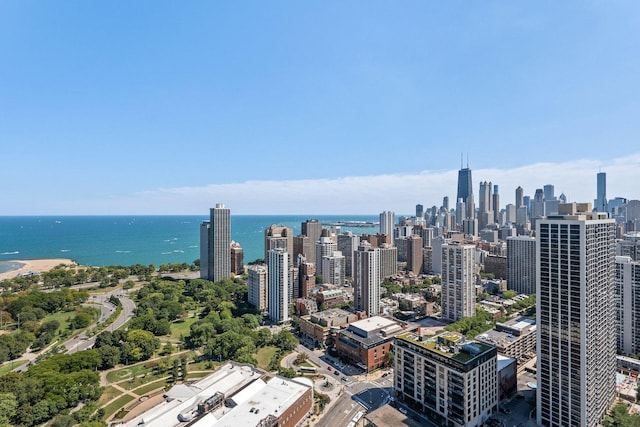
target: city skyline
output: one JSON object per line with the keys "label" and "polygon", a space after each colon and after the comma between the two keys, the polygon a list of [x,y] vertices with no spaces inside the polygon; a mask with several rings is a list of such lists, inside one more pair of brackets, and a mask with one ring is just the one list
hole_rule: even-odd
{"label": "city skyline", "polygon": [[154,2],[150,4],[88,3],[83,5],[55,2],[37,5],[16,2],[0,4],[0,50],[4,62],[0,95],[3,154],[0,188],[5,200],[0,215],[163,214],[200,213],[221,199],[238,214],[287,213],[411,213],[415,204],[438,205],[446,194],[454,207],[460,152],[467,159],[475,183],[486,181],[499,185],[502,205],[509,203],[518,184],[529,195],[549,182],[572,200],[594,200],[596,172],[607,172],[607,197],[640,198],[632,183],[638,181],[639,89],[634,77],[640,70],[640,57],[635,55],[640,5],[630,2],[612,4],[557,3],[468,5],[410,2],[402,4],[325,2],[321,4],[243,4]]}

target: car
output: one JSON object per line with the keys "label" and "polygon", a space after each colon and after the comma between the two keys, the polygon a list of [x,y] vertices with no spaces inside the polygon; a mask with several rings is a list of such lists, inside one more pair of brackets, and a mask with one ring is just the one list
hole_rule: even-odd
{"label": "car", "polygon": [[402,413],[406,415],[407,413],[407,412],[406,408],[402,407],[399,407],[398,410]]}
{"label": "car", "polygon": [[340,374],[340,372],[336,370],[334,372],[335,375],[339,376]]}
{"label": "car", "polygon": [[344,377],[343,375],[342,380],[342,381],[346,382],[347,381],[347,377]]}
{"label": "car", "polygon": [[332,370],[332,367],[331,366],[327,366],[327,370],[330,371]]}
{"label": "car", "polygon": [[390,373],[386,372],[382,374],[382,377],[385,377]]}
{"label": "car", "polygon": [[501,407],[499,408],[500,412],[501,412],[507,415],[510,414],[510,410],[509,409],[504,407]]}

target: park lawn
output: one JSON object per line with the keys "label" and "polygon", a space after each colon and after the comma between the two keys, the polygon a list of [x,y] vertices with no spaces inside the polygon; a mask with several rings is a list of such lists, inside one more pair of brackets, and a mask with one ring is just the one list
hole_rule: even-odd
{"label": "park lawn", "polygon": [[7,362],[4,366],[0,367],[0,375],[3,375],[8,373],[22,364],[27,362],[27,360],[25,359],[18,359],[11,361]]}
{"label": "park lawn", "polygon": [[115,383],[140,375],[150,372],[150,369],[144,366],[149,362],[147,361],[136,364],[128,366],[121,369],[116,370],[112,371],[107,374],[107,380],[111,383]]}
{"label": "park lawn", "polygon": [[168,380],[164,379],[163,380],[152,382],[140,387],[133,389],[132,392],[139,395],[139,396],[143,396],[153,391],[155,391],[162,388],[167,385],[167,381]]}
{"label": "park lawn", "polygon": [[125,394],[108,405],[104,409],[104,415],[103,419],[105,420],[118,411],[118,410],[126,405],[134,399],[134,397],[127,394]]}
{"label": "park lawn", "polygon": [[64,331],[68,330],[69,326],[68,320],[74,317],[75,313],[74,311],[68,311],[66,312],[62,311],[58,312],[45,316],[40,322],[42,323],[53,320],[57,320],[60,324],[58,331]]}
{"label": "park lawn", "polygon": [[190,326],[199,319],[197,316],[195,317],[189,317],[181,321],[175,322],[171,324],[171,330],[170,337],[175,339],[179,339],[182,337],[187,337],[190,333]]}
{"label": "park lawn", "polygon": [[271,346],[265,346],[267,347],[260,348],[254,356],[257,362],[258,367],[266,370],[271,360],[277,351],[277,347]]}
{"label": "park lawn", "polygon": [[308,359],[300,363],[297,363],[298,366],[313,367],[320,367],[311,361],[311,360]]}
{"label": "park lawn", "polygon": [[170,376],[167,371],[162,373],[154,374],[148,374],[143,377],[138,377],[131,380],[126,381],[118,383],[119,386],[128,390],[132,390],[145,384],[159,380],[163,378],[166,378]]}
{"label": "park lawn", "polygon": [[114,387],[110,386],[109,386],[104,389],[104,390],[98,401],[98,406],[100,406],[104,405],[116,397],[122,394],[122,392]]}
{"label": "park lawn", "polygon": [[221,364],[220,362],[212,361],[203,361],[201,362],[191,363],[187,365],[187,370],[188,372],[199,371],[214,371]]}

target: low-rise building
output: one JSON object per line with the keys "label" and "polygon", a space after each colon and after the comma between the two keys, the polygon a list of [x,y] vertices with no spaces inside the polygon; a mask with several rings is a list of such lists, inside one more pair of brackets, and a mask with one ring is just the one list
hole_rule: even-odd
{"label": "low-rise building", "polygon": [[393,343],[393,337],[404,330],[399,322],[380,316],[374,316],[350,324],[348,328],[339,332],[335,347],[339,357],[347,362],[359,367],[366,372],[391,365],[391,360],[388,355]]}
{"label": "low-rise building", "polygon": [[333,348],[335,344],[335,336],[341,328],[346,328],[349,323],[357,321],[358,317],[357,315],[341,309],[331,309],[315,313],[311,315],[301,317],[299,323],[301,338],[308,340],[312,347],[319,347],[323,346],[327,348]]}
{"label": "low-rise building", "polygon": [[398,335],[395,340],[395,367],[394,388],[398,398],[421,411],[438,425],[461,426],[480,426],[498,407],[497,350],[494,346],[476,341],[468,341],[460,334],[448,332],[433,336],[422,335],[420,328],[417,333],[410,332]]}
{"label": "low-rise building", "polygon": [[316,300],[319,307],[323,305],[327,308],[333,308],[343,304],[348,300],[348,294],[341,289],[331,289],[327,290],[321,291],[316,294]]}
{"label": "low-rise building", "polygon": [[499,353],[504,356],[516,359],[520,365],[525,363],[536,355],[536,324],[535,320],[523,317],[522,317],[503,323],[497,323],[493,330],[487,331],[477,336],[477,340],[497,347]]}
{"label": "low-rise building", "polygon": [[165,401],[122,425],[131,427],[143,425],[148,426],[168,427],[187,425],[200,427],[207,426],[281,426],[292,427],[298,424],[311,413],[313,402],[313,383],[307,378],[288,379],[276,376],[268,380],[261,371],[249,366],[229,363],[220,367],[212,374],[191,384],[180,384],[173,387],[165,394]]}

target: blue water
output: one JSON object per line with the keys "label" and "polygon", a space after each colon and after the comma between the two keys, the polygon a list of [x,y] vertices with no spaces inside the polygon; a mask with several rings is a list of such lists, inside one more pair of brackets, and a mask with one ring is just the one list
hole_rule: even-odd
{"label": "blue water", "polygon": [[[102,266],[111,265],[153,264],[191,262],[199,258],[199,228],[202,221],[208,219],[208,215],[198,216],[88,216],[0,217],[0,272],[17,268],[2,261],[21,259],[58,258],[71,258],[82,265]],[[309,216],[288,215],[280,216],[231,215],[231,238],[240,243],[245,252],[245,263],[263,257],[264,229],[273,224],[282,224],[293,228],[295,236],[300,233],[302,221],[314,218],[326,223],[342,220],[349,221],[378,221],[377,215]],[[342,231],[351,231],[357,234],[378,232],[378,227],[342,227]]]}

